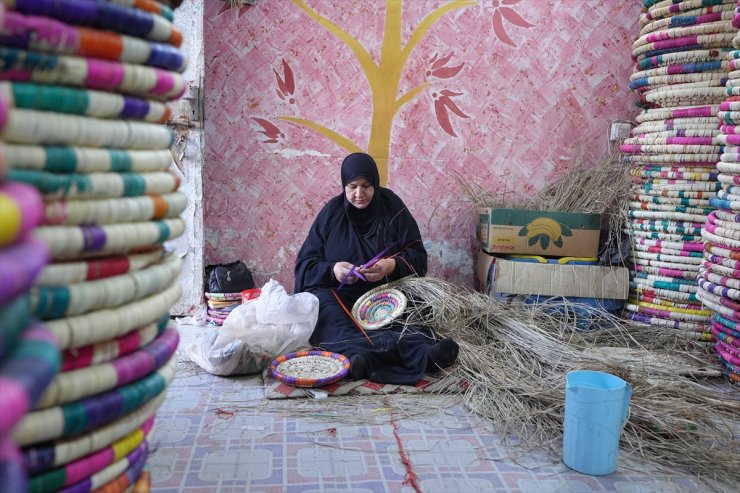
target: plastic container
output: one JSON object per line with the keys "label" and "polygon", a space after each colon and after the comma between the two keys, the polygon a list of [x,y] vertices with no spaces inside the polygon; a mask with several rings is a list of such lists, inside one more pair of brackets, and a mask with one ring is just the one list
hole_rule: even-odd
{"label": "plastic container", "polygon": [[255,289],[248,289],[241,292],[241,296],[242,304],[246,303],[250,300],[255,299],[259,297],[261,293],[261,289],[257,288],[253,288]]}
{"label": "plastic container", "polygon": [[563,462],[570,468],[582,473],[592,475],[607,475],[616,471],[620,435],[629,415],[629,405],[632,393],[630,384],[612,374],[595,371],[571,371],[566,376],[564,430],[563,439]]}

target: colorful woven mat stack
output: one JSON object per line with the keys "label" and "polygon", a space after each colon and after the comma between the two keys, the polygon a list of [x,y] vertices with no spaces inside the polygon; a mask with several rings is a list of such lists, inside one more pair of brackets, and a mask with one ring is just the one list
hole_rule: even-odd
{"label": "colorful woven mat stack", "polygon": [[241,304],[242,297],[242,293],[212,293],[206,292],[205,295],[207,303],[207,307],[206,319],[210,325],[222,326],[229,313]]}
{"label": "colorful woven mat stack", "polygon": [[[166,103],[183,95],[185,59],[179,48],[183,37],[172,23],[172,10],[150,0],[4,0],[0,6],[0,150],[9,179],[33,186],[44,199],[38,210],[41,222],[31,235],[52,261],[38,274],[27,298],[25,310],[43,322],[58,341],[61,370],[12,432],[12,439],[20,448],[29,491],[122,492],[137,484],[148,491],[146,463],[155,414],[176,371],[177,330],[168,327],[170,306],[178,300],[181,260],[165,251],[163,243],[180,235],[186,226],[179,216],[186,205],[186,197],[178,191],[179,179],[170,172],[172,131],[165,123],[172,112]],[[26,247],[14,264],[27,266],[33,258]]]}
{"label": "colorful woven mat stack", "polygon": [[24,462],[17,443],[12,437],[13,430],[39,399],[59,370],[60,360],[58,341],[55,335],[31,316],[29,290],[34,280],[49,259],[49,249],[41,242],[31,237],[32,230],[42,221],[43,203],[39,193],[34,187],[20,183],[5,181],[7,170],[0,154],[0,491],[25,492],[28,486]]}
{"label": "colorful woven mat stack", "polygon": [[[730,382],[740,385],[740,34],[736,33],[733,43],[735,51],[730,52],[728,79],[726,85],[726,100],[720,104],[718,115],[721,132],[717,140],[725,147],[717,166],[719,174],[717,179],[721,187],[716,196],[710,199],[710,204],[716,209],[708,215],[702,234],[704,241],[703,262],[699,270],[698,279],[699,290],[697,294],[703,305],[712,310],[711,331],[716,339],[715,348],[725,375]],[[735,27],[740,30],[740,5],[736,11],[733,21]]]}
{"label": "colorful woven mat stack", "polygon": [[640,22],[641,31],[633,46],[633,57],[637,63],[629,85],[638,95],[638,105],[642,108],[630,137],[619,147],[634,176],[626,231],[632,239],[630,299],[625,307],[628,317],[639,322],[674,327],[685,332],[690,339],[711,343],[710,312],[697,297],[697,277],[702,261],[702,227],[712,209],[709,201],[719,190],[717,165],[723,148],[719,139],[720,127],[717,118],[720,103],[724,100],[731,47],[736,30],[732,23],[736,0],[645,0]]}

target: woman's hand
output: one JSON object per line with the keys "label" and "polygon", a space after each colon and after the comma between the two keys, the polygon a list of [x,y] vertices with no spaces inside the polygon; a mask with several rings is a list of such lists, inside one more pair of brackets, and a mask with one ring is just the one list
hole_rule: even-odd
{"label": "woman's hand", "polygon": [[396,261],[392,258],[387,259],[381,259],[372,266],[368,268],[363,268],[358,271],[370,282],[377,282],[389,275],[396,269]]}
{"label": "woman's hand", "polygon": [[334,264],[333,271],[335,277],[341,284],[344,280],[345,284],[352,284],[358,281],[358,277],[353,274],[351,277],[345,280],[345,277],[349,274],[350,270],[354,267],[352,263],[342,261]]}

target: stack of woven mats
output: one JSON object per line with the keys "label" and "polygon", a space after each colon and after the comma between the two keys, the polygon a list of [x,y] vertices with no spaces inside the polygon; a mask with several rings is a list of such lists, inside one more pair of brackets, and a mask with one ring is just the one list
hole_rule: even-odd
{"label": "stack of woven mats", "polygon": [[48,260],[49,251],[46,245],[30,236],[31,230],[40,223],[43,212],[43,203],[40,195],[35,188],[25,184],[5,181],[7,172],[0,154],[0,491],[24,492],[28,489],[24,463],[18,445],[11,436],[12,431],[36,403],[59,370],[60,358],[57,338],[49,329],[31,317],[29,289],[32,283]]}
{"label": "stack of woven mats", "polygon": [[208,307],[207,310],[206,319],[210,325],[222,326],[228,315],[232,311],[242,303],[242,293],[214,293],[206,292],[205,295]]}
{"label": "stack of woven mats", "polygon": [[719,190],[717,164],[723,151],[718,120],[719,105],[724,99],[732,40],[736,32],[733,22],[736,0],[705,0],[667,1],[645,0],[640,22],[641,31],[633,46],[633,57],[637,64],[629,86],[639,95],[637,104],[642,108],[630,137],[619,147],[633,177],[627,231],[632,241],[630,276],[630,299],[626,306],[627,316],[635,321],[681,329],[693,340],[712,342],[710,312],[697,297],[697,277],[702,261],[702,229],[711,209],[710,200]]}
{"label": "stack of woven mats", "polygon": [[[718,140],[725,148],[717,167],[719,171],[718,180],[721,187],[716,196],[710,199],[710,204],[716,209],[708,215],[702,234],[704,241],[703,263],[699,269],[698,280],[699,289],[697,294],[704,306],[712,310],[711,331],[716,338],[715,347],[724,374],[731,383],[740,384],[740,49],[740,34],[736,34],[732,44],[737,50],[730,52],[729,73],[726,85],[726,100],[720,104],[718,115],[721,127]],[[740,29],[740,6],[734,18],[734,26]]]}
{"label": "stack of woven mats", "polygon": [[[4,0],[0,7],[0,138],[8,179],[29,184],[41,193],[40,226],[32,231],[32,239],[50,258],[30,289],[25,310],[43,322],[58,342],[61,371],[14,428],[10,437],[20,449],[29,491],[124,492],[135,485],[147,491],[150,483],[145,469],[155,414],[175,373],[178,332],[168,326],[170,306],[181,296],[177,281],[182,261],[164,250],[163,243],[180,235],[186,226],[179,216],[186,205],[186,197],[178,191],[179,181],[170,171],[172,131],[165,124],[171,113],[166,103],[183,95],[186,60],[178,48],[183,38],[172,22],[172,10],[149,0]],[[18,265],[30,263],[35,256],[25,253],[17,258]]]}

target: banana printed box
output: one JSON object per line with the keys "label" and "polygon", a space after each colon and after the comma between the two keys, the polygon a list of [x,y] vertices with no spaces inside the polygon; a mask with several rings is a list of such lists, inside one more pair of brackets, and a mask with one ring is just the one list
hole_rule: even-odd
{"label": "banana printed box", "polygon": [[596,257],[598,253],[600,233],[601,214],[573,213],[518,209],[478,207],[479,220],[477,230],[477,235],[481,248],[488,253],[526,254],[552,256]]}

